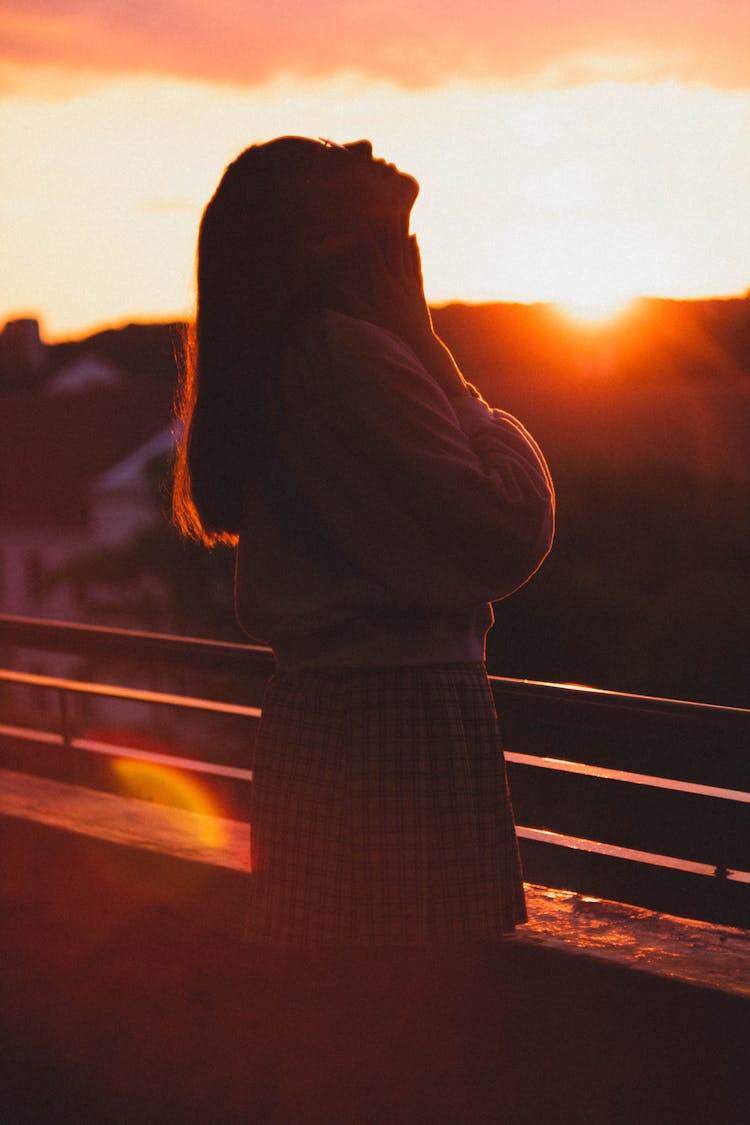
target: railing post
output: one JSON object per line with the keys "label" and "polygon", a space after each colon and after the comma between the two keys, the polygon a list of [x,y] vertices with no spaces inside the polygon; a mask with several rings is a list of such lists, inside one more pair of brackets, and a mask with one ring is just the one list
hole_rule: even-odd
{"label": "railing post", "polygon": [[64,747],[66,751],[71,750],[70,723],[67,693],[65,688],[58,689],[58,696],[60,716],[60,731]]}
{"label": "railing post", "polygon": [[730,834],[724,825],[718,827],[716,843],[717,843],[716,858],[714,877],[718,880],[726,880],[729,872],[729,858],[732,850],[731,846],[732,842]]}
{"label": "railing post", "polygon": [[71,722],[68,693],[65,688],[59,688],[58,695],[60,718],[60,730],[63,746],[66,753],[66,768],[71,771],[71,777],[77,784],[81,781],[78,757],[72,753]]}

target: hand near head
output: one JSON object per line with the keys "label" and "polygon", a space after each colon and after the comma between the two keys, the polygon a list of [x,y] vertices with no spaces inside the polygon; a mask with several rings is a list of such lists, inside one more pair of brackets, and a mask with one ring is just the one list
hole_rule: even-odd
{"label": "hand near head", "polygon": [[424,291],[420,254],[416,236],[410,236],[396,223],[383,230],[372,231],[363,249],[367,257],[368,293],[342,293],[342,307],[352,315],[376,324],[393,332],[413,350],[436,380],[449,395],[465,392],[465,383],[446,346],[435,333]]}
{"label": "hand near head", "polygon": [[362,312],[369,312],[378,324],[393,331],[419,354],[435,335],[424,292],[420,257],[416,238],[401,231],[394,225],[382,231],[373,231],[362,249],[366,258],[367,296],[362,303]]}

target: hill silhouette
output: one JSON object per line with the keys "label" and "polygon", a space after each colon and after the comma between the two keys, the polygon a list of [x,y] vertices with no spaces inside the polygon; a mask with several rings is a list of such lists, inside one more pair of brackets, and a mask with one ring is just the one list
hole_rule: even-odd
{"label": "hill silhouette", "polygon": [[492,305],[473,307],[454,305],[435,311],[436,326],[453,348],[461,366],[491,400],[518,414],[538,435],[551,455],[603,458],[607,463],[640,464],[650,458],[689,468],[699,462],[701,470],[712,476],[747,477],[750,472],[747,441],[750,436],[750,299],[704,302],[640,301],[618,321],[598,327],[583,327],[568,321],[551,306]]}

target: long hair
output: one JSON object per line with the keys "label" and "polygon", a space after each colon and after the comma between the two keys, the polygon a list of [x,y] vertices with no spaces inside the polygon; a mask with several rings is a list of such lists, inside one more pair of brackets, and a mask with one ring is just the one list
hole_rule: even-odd
{"label": "long hair", "polygon": [[173,521],[182,533],[209,545],[237,542],[245,481],[249,472],[261,464],[267,447],[268,399],[284,335],[303,309],[324,298],[324,279],[337,246],[332,242],[327,252],[320,226],[333,220],[330,205],[316,188],[315,165],[321,147],[303,138],[286,137],[247,149],[228,167],[203,214],[198,237],[196,317],[186,334],[182,351],[176,413],[180,431],[174,472],[172,504]]}

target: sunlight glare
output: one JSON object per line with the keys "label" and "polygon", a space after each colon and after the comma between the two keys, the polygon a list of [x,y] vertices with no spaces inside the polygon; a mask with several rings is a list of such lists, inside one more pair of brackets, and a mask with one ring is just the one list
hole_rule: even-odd
{"label": "sunlight glare", "polygon": [[597,293],[582,294],[578,297],[574,296],[554,303],[564,316],[584,325],[601,326],[611,323],[627,313],[638,294],[610,292],[603,290]]}

